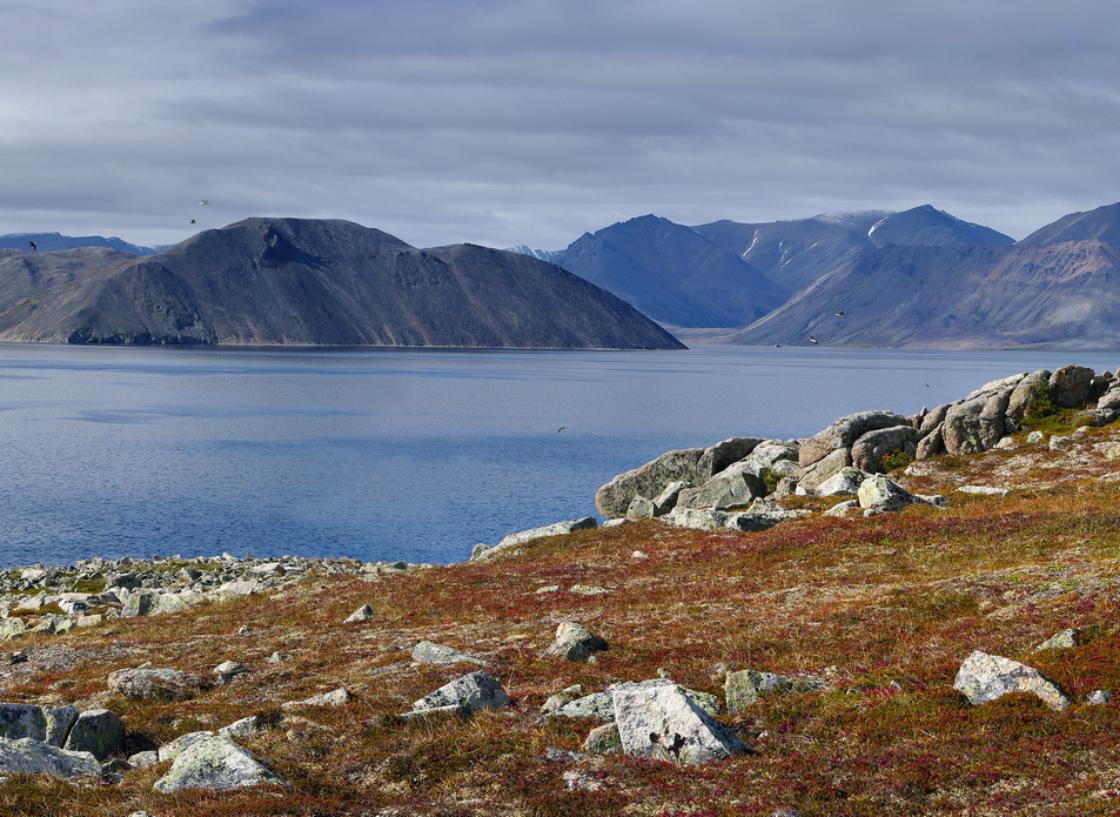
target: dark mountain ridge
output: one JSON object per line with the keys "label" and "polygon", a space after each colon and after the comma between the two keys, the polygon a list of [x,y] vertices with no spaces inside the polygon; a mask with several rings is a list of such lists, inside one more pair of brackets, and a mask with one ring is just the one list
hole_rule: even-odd
{"label": "dark mountain ridge", "polygon": [[199,234],[154,256],[136,258],[106,250],[83,249],[54,253],[0,253],[0,339],[81,343],[140,343],[547,348],[683,348],[677,340],[625,302],[554,265],[528,257],[466,244],[421,251],[379,230],[344,221],[255,218]]}
{"label": "dark mountain ridge", "polygon": [[54,232],[40,232],[36,233],[15,233],[0,235],[0,249],[28,249],[33,242],[39,251],[48,252],[71,249],[98,247],[110,249],[136,256],[152,255],[160,251],[160,248],[146,247],[133,244],[117,237],[91,236],[69,236]]}

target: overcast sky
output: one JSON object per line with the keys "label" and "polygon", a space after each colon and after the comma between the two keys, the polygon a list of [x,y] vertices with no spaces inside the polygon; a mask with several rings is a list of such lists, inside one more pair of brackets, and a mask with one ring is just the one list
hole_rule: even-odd
{"label": "overcast sky", "polygon": [[1120,51],[1115,42],[1115,0],[937,0],[520,0],[173,0],[0,0],[0,232],[39,230],[115,234],[143,244],[177,241],[199,227],[219,226],[250,215],[341,217],[384,229],[418,246],[467,241],[500,246],[519,243],[554,249],[614,221],[652,212],[689,225],[722,218],[757,222],[852,209],[900,209],[927,202],[1019,237],[1065,213],[1120,200]]}

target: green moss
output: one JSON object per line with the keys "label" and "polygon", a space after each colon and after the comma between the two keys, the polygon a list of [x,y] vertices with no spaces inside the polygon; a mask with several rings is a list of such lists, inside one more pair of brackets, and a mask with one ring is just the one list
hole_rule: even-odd
{"label": "green moss", "polygon": [[765,470],[762,476],[762,480],[765,487],[766,494],[772,494],[776,489],[778,484],[782,478],[781,475],[774,471],[770,470]]}
{"label": "green moss", "polygon": [[89,578],[74,581],[71,586],[71,592],[95,594],[104,592],[106,585],[106,581],[104,577],[100,576]]}
{"label": "green moss", "polygon": [[888,454],[881,459],[881,467],[888,472],[904,468],[914,461],[914,456],[908,452],[899,450]]}

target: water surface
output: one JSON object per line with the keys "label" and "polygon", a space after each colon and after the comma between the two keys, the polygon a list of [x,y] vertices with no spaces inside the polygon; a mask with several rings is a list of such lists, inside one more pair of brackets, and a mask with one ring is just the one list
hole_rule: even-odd
{"label": "water surface", "polygon": [[987,380],[1018,371],[1075,361],[1101,369],[1120,365],[1120,353],[885,351],[707,346],[684,352],[522,352],[193,350],[0,345],[0,565],[67,562],[96,555],[297,554],[447,562],[464,558],[475,541],[493,542],[509,531],[594,512],[593,495],[599,483],[670,448],[705,444],[736,434],[788,437],[810,434],[843,413],[886,407],[907,413],[961,396]]}

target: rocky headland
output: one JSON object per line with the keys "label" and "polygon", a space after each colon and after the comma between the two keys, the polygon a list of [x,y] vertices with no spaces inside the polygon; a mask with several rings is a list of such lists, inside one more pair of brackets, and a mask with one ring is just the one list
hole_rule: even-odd
{"label": "rocky headland", "polygon": [[957,401],[907,416],[881,409],[849,415],[805,440],[732,437],[708,447],[669,452],[606,483],[595,496],[604,524],[591,516],[512,534],[494,546],[477,545],[468,562],[445,566],[282,559],[93,560],[66,567],[34,566],[0,573],[0,775],[0,812],[5,814],[204,815],[729,815],[1110,814],[1120,798],[1120,709],[1111,702],[1120,685],[1120,510],[1120,383],[1111,373],[1070,366],[994,380]]}

